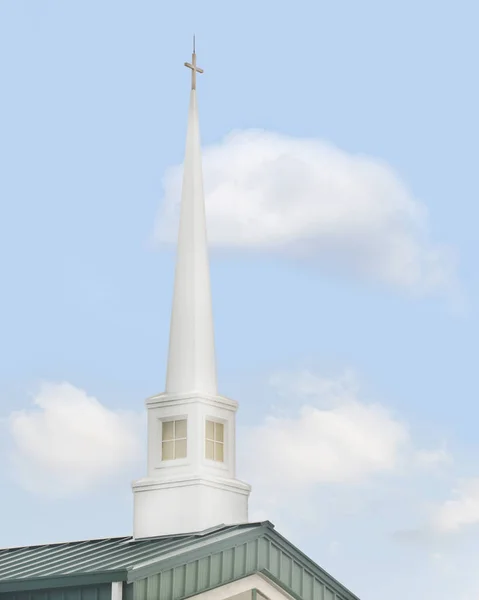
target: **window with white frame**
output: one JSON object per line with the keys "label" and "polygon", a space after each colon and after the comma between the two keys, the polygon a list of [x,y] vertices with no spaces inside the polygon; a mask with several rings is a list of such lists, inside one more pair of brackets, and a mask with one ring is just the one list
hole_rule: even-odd
{"label": "window with white frame", "polygon": [[172,460],[186,458],[187,454],[187,419],[181,419],[179,420],[162,421],[162,460]]}
{"label": "window with white frame", "polygon": [[207,420],[206,422],[205,437],[205,455],[206,459],[222,462],[224,461],[224,424],[215,421]]}

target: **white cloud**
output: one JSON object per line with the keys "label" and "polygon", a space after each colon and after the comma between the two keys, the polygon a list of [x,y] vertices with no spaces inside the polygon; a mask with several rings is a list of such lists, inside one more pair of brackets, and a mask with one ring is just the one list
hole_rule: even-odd
{"label": "white cloud", "polygon": [[453,499],[448,500],[434,510],[432,522],[433,528],[440,533],[449,533],[456,532],[470,526],[479,524],[479,478],[472,478],[463,481],[453,492]]}
{"label": "white cloud", "polygon": [[[204,149],[203,159],[209,240],[213,246],[284,253],[296,258],[320,262],[323,266],[417,292],[427,292],[449,287],[452,277],[450,251],[429,242],[427,210],[409,191],[390,167],[382,161],[365,156],[348,153],[320,140],[295,138],[260,130],[232,132],[221,142]],[[171,242],[175,237],[181,182],[181,167],[176,166],[167,170],[164,179],[164,199],[157,223],[157,239]]]}
{"label": "white cloud", "polygon": [[334,491],[325,492],[326,487],[335,486],[335,490],[371,483],[375,477],[387,475],[404,478],[416,475],[423,479],[424,470],[437,469],[451,463],[452,459],[445,449],[422,450],[410,437],[408,424],[382,404],[366,399],[353,372],[346,372],[340,377],[322,377],[306,370],[302,372],[276,375],[270,379],[281,400],[279,409],[243,434],[244,454],[239,458],[242,470],[253,485],[253,505],[256,510],[268,510],[279,515],[286,506],[301,503],[301,519],[313,523],[317,518],[317,491],[323,498],[337,495]]}
{"label": "white cloud", "polygon": [[307,371],[297,376],[296,395],[292,390],[293,380],[291,376],[274,378],[273,382],[291,396],[305,396],[308,400],[295,413],[268,417],[263,423],[250,430],[246,445],[249,453],[248,468],[254,478],[258,478],[258,485],[278,489],[291,486],[297,491],[322,483],[357,483],[375,474],[394,471],[401,464],[410,446],[410,442],[407,426],[379,404],[360,401],[358,394],[358,385],[350,374],[338,379],[318,378]]}
{"label": "white cloud", "polygon": [[110,410],[85,392],[67,383],[44,383],[33,399],[34,408],[12,413],[9,420],[9,427],[13,445],[12,451],[14,475],[22,486],[32,492],[58,496],[87,490],[97,483],[109,482],[118,475],[134,465],[141,455],[140,432],[141,417],[137,414]]}
{"label": "white cloud", "polygon": [[418,467],[427,468],[440,467],[448,465],[452,465],[454,461],[452,455],[444,448],[433,450],[420,450],[416,452],[416,463]]}

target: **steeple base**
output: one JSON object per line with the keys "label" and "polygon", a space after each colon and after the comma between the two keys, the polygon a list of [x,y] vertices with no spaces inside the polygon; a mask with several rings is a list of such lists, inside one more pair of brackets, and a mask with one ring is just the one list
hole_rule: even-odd
{"label": "steeple base", "polygon": [[209,477],[192,477],[166,480],[142,479],[133,483],[132,487],[134,495],[134,535],[135,539],[167,535],[198,532],[221,524],[230,525],[248,522],[248,499],[251,489],[249,485],[234,479],[225,479]]}

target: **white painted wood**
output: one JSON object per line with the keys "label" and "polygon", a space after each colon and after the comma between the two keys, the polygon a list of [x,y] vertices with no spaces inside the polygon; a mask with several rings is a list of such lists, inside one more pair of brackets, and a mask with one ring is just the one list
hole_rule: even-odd
{"label": "white painted wood", "polygon": [[123,592],[123,582],[112,582],[111,587],[111,600],[122,600]]}
{"label": "white painted wood", "polygon": [[285,592],[264,576],[259,574],[255,574],[234,582],[197,595],[192,597],[196,600],[236,600],[251,590],[256,589],[269,600],[294,600],[291,596]]}
{"label": "white painted wood", "polygon": [[[171,320],[169,350],[165,393],[156,395],[146,401],[148,417],[148,452],[147,477],[133,483],[134,505],[134,538],[140,538],[199,531],[221,524],[235,524],[248,522],[248,500],[251,489],[249,485],[236,479],[236,402],[218,395],[216,369],[213,318],[209,269],[196,90],[192,88],[190,98],[174,290]],[[162,459],[162,421],[187,419],[187,458],[166,461]],[[207,420],[219,421],[224,425],[224,461],[206,460],[205,443],[205,428]]]}

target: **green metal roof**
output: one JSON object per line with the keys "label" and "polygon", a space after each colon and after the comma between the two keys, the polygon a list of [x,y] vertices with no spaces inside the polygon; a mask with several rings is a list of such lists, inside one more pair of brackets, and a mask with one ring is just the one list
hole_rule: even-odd
{"label": "green metal roof", "polygon": [[[226,526],[222,525],[199,533],[143,539],[124,537],[6,549],[0,549],[0,597],[12,600],[24,599],[16,593],[28,591],[86,589],[116,581],[126,581],[127,600],[183,600],[199,593],[257,573],[261,574],[281,587],[296,600],[358,600],[356,596],[279,534],[268,520],[261,523]],[[27,599],[57,600],[66,598],[63,592],[59,595],[29,595]]]}
{"label": "green metal roof", "polygon": [[62,578],[69,578],[76,576],[88,575],[91,581],[111,581],[126,580],[129,571],[149,564],[166,555],[185,551],[188,547],[200,545],[232,536],[236,532],[253,530],[262,525],[258,523],[233,526],[221,526],[198,533],[136,540],[131,537],[109,538],[13,548],[0,549],[0,592],[23,587],[22,583],[33,580],[37,585],[41,579]]}

